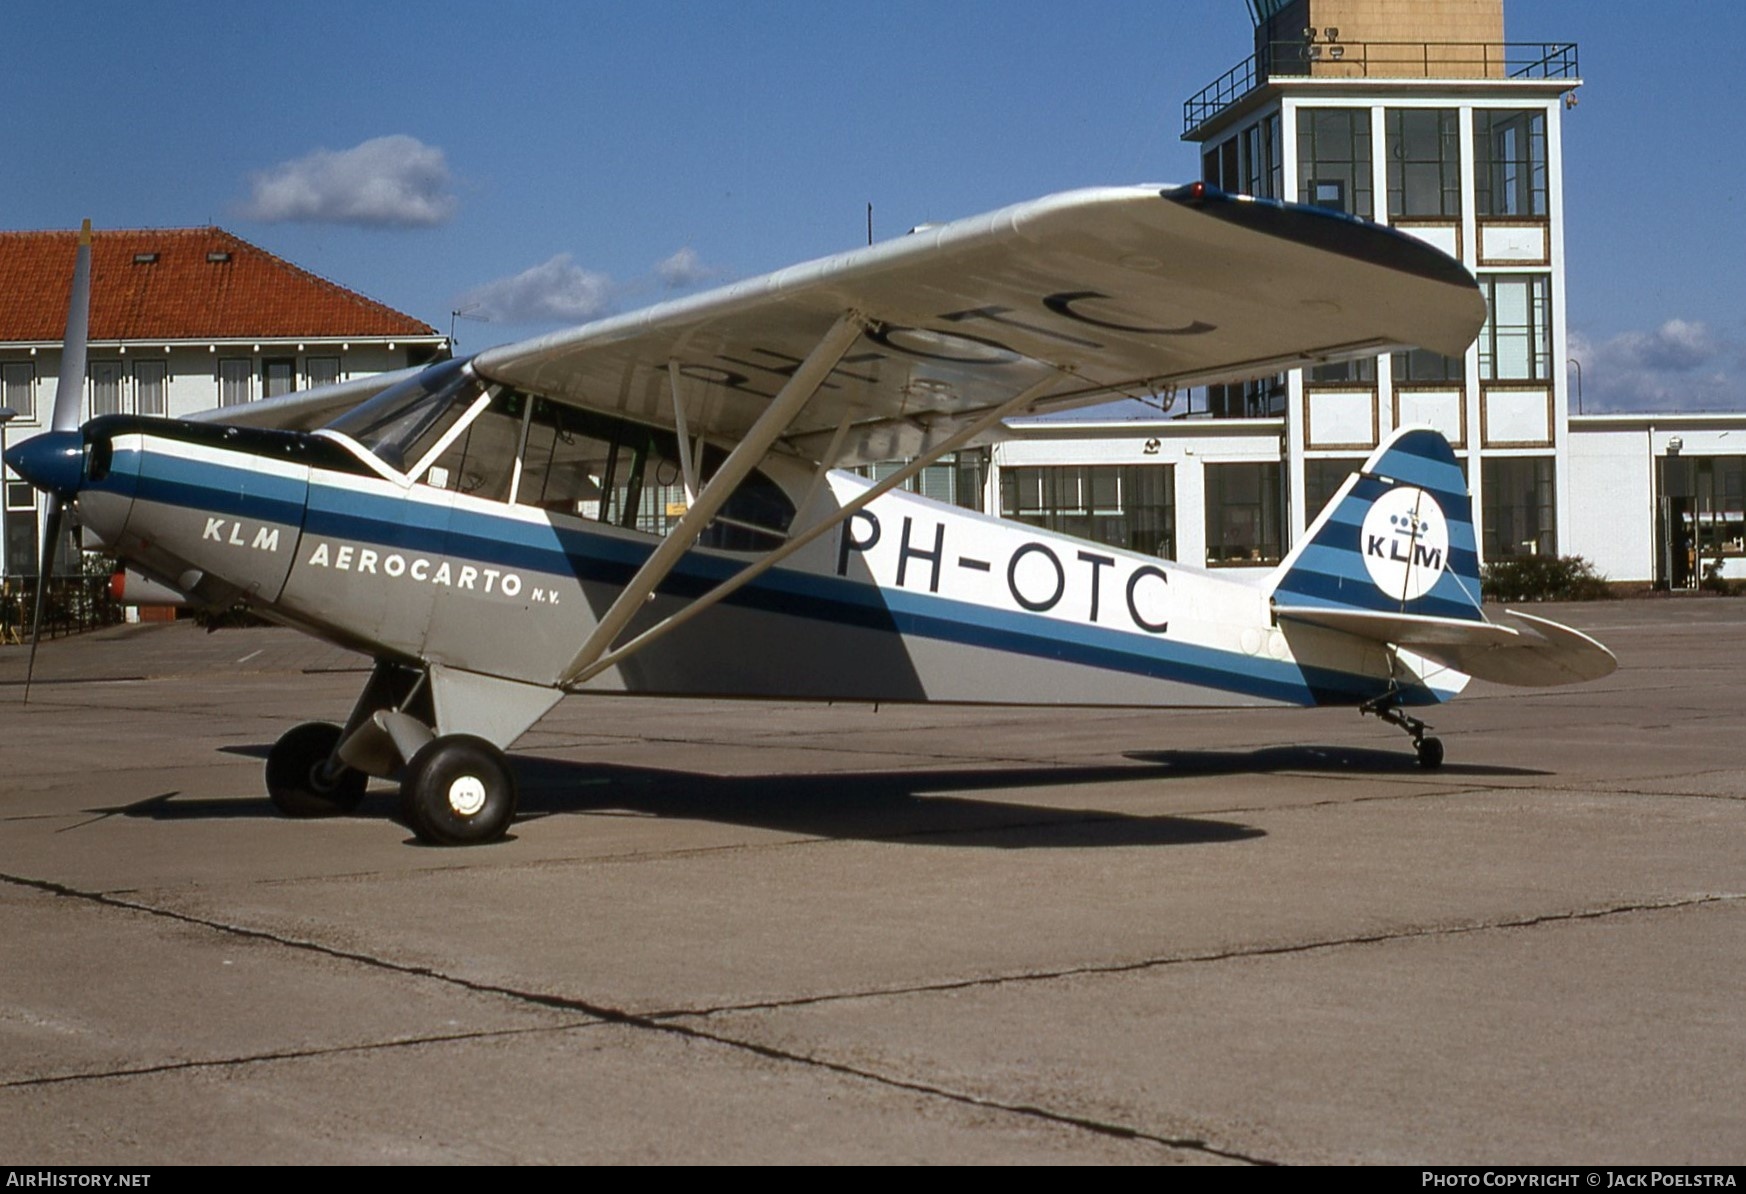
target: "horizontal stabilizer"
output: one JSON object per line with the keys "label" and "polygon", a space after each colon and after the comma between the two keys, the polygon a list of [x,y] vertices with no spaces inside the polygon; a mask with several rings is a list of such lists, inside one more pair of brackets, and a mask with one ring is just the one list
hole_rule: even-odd
{"label": "horizontal stabilizer", "polygon": [[1404,649],[1474,677],[1512,686],[1547,687],[1598,679],[1615,671],[1618,662],[1609,650],[1582,632],[1549,620],[1516,611],[1505,612],[1518,626],[1420,615],[1315,607],[1275,606],[1277,620],[1317,626]]}

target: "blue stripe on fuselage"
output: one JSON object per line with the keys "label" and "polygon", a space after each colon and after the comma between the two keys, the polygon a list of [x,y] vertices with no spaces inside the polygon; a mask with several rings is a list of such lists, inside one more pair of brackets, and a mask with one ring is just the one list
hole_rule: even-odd
{"label": "blue stripe on fuselage", "polygon": [[[1350,703],[1376,696],[1385,682],[1375,678],[1220,650],[1165,637],[1138,635],[839,578],[777,568],[730,596],[729,605],[832,623],[866,627],[1187,684],[1291,704]],[[523,521],[464,508],[415,502],[331,483],[318,471],[311,473],[305,533],[375,547],[417,552],[613,586],[624,586],[654,546],[590,530]],[[294,523],[298,515],[270,494],[240,493],[241,483],[262,481],[263,475],[246,469],[149,453],[152,463],[141,496],[165,504]],[[659,588],[664,595],[696,597],[739,571],[746,562],[692,551]],[[1404,693],[1409,703],[1428,704],[1443,699],[1427,688]]]}

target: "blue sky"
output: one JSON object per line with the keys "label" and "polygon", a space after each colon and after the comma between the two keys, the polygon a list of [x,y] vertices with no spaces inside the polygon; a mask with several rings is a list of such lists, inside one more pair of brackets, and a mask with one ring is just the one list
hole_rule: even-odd
{"label": "blue sky", "polygon": [[[868,202],[880,237],[1076,185],[1193,179],[1196,151],[1179,140],[1182,101],[1250,52],[1250,22],[1242,0],[943,3],[423,3],[93,3],[14,0],[7,13],[14,53],[1,82],[0,137],[15,167],[0,198],[0,227],[222,225],[288,259],[448,330],[457,306],[473,315],[454,324],[464,351],[864,243]],[[1722,0],[1666,0],[1652,7],[1609,0],[1506,0],[1510,41],[1577,41],[1585,84],[1565,123],[1571,350],[1583,360],[1586,409],[1746,409],[1746,307],[1739,299],[1745,157],[1727,118],[1745,81],[1746,6]]]}

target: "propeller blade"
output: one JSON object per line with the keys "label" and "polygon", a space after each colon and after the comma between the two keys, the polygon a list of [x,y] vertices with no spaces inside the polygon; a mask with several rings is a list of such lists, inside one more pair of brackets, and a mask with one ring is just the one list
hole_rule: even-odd
{"label": "propeller blade", "polygon": [[[80,427],[89,335],[92,227],[90,219],[84,219],[79,235],[55,396],[50,425],[51,432],[75,432]],[[32,634],[23,703],[28,704],[38,647],[40,642],[46,591],[64,532],[66,505],[58,493],[46,489],[45,530],[33,607]]]}
{"label": "propeller blade", "polygon": [[23,703],[28,705],[38,646],[40,642],[46,591],[64,530],[65,520],[65,506],[57,495],[49,494],[47,500],[45,533],[35,594],[31,641]]}
{"label": "propeller blade", "polygon": [[87,347],[89,326],[92,229],[90,219],[85,219],[80,230],[74,273],[62,346],[61,360],[51,423],[51,431],[73,431],[79,428],[87,360]]}

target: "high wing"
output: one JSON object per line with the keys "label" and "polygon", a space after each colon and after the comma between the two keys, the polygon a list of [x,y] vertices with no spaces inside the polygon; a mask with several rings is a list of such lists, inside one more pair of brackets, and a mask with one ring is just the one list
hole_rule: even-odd
{"label": "high wing", "polygon": [[[832,466],[920,455],[1021,392],[1031,395],[1023,414],[1169,392],[1176,387],[1251,378],[1297,366],[1417,346],[1459,355],[1485,319],[1485,304],[1471,275],[1441,252],[1410,236],[1320,208],[1235,196],[1197,184],[1086,189],[1038,199],[685,298],[481,353],[473,365],[487,379],[650,424],[678,427],[728,445],[739,441],[834,326],[849,318],[860,330],[773,448]],[[387,386],[398,374],[196,415],[205,422],[312,429]]]}
{"label": "high wing", "polygon": [[810,461],[841,464],[918,455],[1016,394],[1038,386],[1030,411],[1056,409],[1265,374],[1304,364],[1413,346],[1463,353],[1484,320],[1485,305],[1473,279],[1458,263],[1418,240],[1338,213],[1229,195],[1198,185],[1087,189],[1039,199],[650,308],[481,353],[474,368],[491,380],[649,423],[674,426],[674,386],[691,433],[736,443],[841,318],[854,319],[861,331],[774,446]]}

